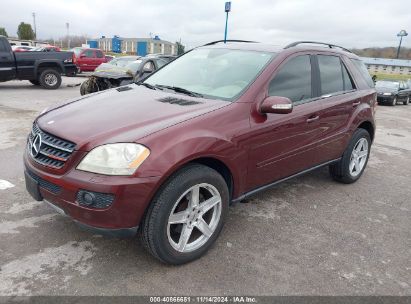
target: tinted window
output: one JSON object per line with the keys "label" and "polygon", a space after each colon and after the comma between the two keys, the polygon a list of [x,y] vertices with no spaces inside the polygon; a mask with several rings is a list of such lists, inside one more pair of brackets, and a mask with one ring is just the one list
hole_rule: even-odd
{"label": "tinted window", "polygon": [[304,55],[302,56],[298,56],[290,60],[282,66],[277,74],[271,82],[269,88],[269,96],[279,96],[286,97],[294,102],[312,98],[311,81],[311,70],[310,55]]}
{"label": "tinted window", "polygon": [[353,84],[352,80],[344,64],[342,64],[343,79],[344,83],[344,90],[346,91],[353,90],[355,88]]}
{"label": "tinted window", "polygon": [[341,68],[340,58],[335,56],[330,56],[318,55],[318,60],[320,73],[321,87],[321,94],[323,95],[343,91],[344,89],[343,76]]}
{"label": "tinted window", "polygon": [[87,50],[83,52],[83,55],[89,58],[93,58],[94,56],[94,52],[91,50]]}
{"label": "tinted window", "polygon": [[104,56],[102,52],[100,51],[96,51],[96,54],[97,58],[104,58]]}
{"label": "tinted window", "polygon": [[4,41],[0,40],[0,52],[7,52],[8,50],[6,47],[6,45]]}
{"label": "tinted window", "polygon": [[355,65],[358,70],[362,75],[369,87],[373,88],[374,86],[374,82],[373,82],[369,73],[363,62],[357,59],[351,59],[352,63]]}

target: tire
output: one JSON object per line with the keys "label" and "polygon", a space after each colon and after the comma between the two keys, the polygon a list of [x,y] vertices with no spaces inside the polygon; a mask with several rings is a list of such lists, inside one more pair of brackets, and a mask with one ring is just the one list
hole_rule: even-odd
{"label": "tire", "polygon": [[[213,244],[222,230],[228,212],[229,200],[229,193],[227,185],[223,177],[215,170],[202,165],[192,164],[178,171],[162,186],[151,203],[140,226],[139,235],[144,247],[156,258],[164,263],[176,265],[190,262],[204,255]],[[195,206],[186,198],[196,192],[198,186],[199,205]],[[215,204],[208,210],[200,211],[204,208],[206,199],[209,204],[213,199]],[[183,232],[188,232],[189,237],[186,243],[182,241]],[[207,233],[200,232],[200,225]],[[169,223],[173,219],[172,214],[177,223]],[[176,213],[180,216],[178,220]]]}
{"label": "tire", "polygon": [[80,87],[80,93],[82,96],[87,94],[87,90],[86,89],[88,85],[88,79],[84,81],[83,82]]}
{"label": "tire", "polygon": [[390,105],[392,106],[396,106],[397,102],[397,96],[395,96],[392,100]]}
{"label": "tire", "polygon": [[39,82],[42,87],[46,89],[53,90],[54,90],[60,87],[62,81],[61,76],[59,72],[53,69],[48,69],[43,71],[42,71],[39,78]]}
{"label": "tire", "polygon": [[37,80],[30,80],[28,81],[34,85],[39,86],[40,84],[41,83]]}
{"label": "tire", "polygon": [[403,105],[408,105],[410,101],[410,97],[409,95],[403,103]]}
{"label": "tire", "polygon": [[[364,129],[358,128],[354,133],[340,161],[329,166],[329,171],[332,178],[337,181],[343,183],[348,184],[353,183],[359,179],[363,173],[366,166],[368,162],[370,151],[371,145],[371,141],[370,134]],[[367,143],[367,150],[364,156],[366,157],[365,159],[361,158],[356,163],[352,159],[353,153],[354,148],[358,149],[360,143]],[[352,162],[354,162],[353,170],[351,170]]]}

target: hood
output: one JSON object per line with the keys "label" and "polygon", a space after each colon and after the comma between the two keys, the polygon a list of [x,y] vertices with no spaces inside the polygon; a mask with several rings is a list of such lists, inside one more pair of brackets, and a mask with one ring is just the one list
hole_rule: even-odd
{"label": "hood", "polygon": [[156,90],[155,90],[134,84],[88,95],[81,99],[75,100],[52,109],[37,118],[37,122],[40,128],[45,131],[62,138],[76,143],[76,149],[87,151],[98,145],[117,142],[135,142],[148,135],[195,117],[231,104],[226,101],[198,98]]}
{"label": "hood", "polygon": [[102,63],[101,65],[97,67],[92,76],[103,78],[111,78],[115,79],[122,78],[128,78],[132,79],[133,77],[133,72],[130,70],[124,67],[120,67],[107,63]]}
{"label": "hood", "polygon": [[398,90],[394,88],[390,87],[392,88],[386,87],[376,87],[377,94],[378,93],[394,93],[398,92]]}

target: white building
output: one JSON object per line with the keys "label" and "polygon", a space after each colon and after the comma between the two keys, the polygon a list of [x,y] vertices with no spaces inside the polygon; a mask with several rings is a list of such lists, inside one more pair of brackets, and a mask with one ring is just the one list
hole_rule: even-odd
{"label": "white building", "polygon": [[386,74],[409,75],[411,79],[411,60],[397,59],[374,58],[366,57],[361,57],[362,61],[366,64],[368,70],[369,70],[370,74],[374,74],[379,73]]}

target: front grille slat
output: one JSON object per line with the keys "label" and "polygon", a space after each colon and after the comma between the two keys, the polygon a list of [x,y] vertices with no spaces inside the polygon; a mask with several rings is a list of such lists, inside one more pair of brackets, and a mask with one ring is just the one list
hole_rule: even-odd
{"label": "front grille slat", "polygon": [[[76,144],[53,135],[46,132],[40,129],[38,125],[34,122],[32,130],[29,135],[27,144],[29,153],[34,161],[43,165],[50,167],[54,169],[61,169],[69,159],[73,152],[75,148]],[[39,133],[42,139],[40,149],[38,152],[38,154],[33,157],[32,148],[33,142],[35,138]]]}

